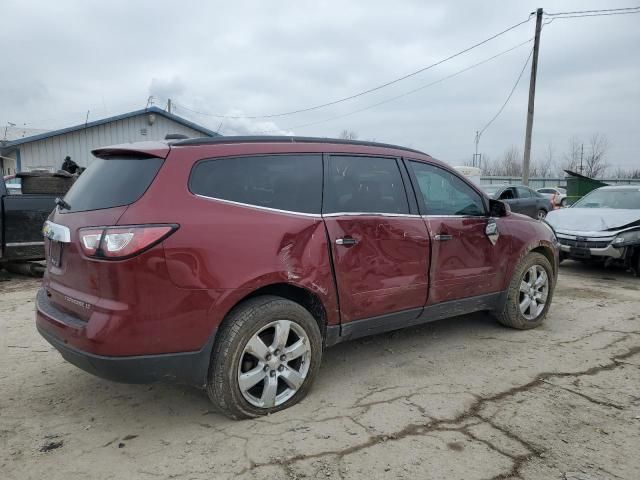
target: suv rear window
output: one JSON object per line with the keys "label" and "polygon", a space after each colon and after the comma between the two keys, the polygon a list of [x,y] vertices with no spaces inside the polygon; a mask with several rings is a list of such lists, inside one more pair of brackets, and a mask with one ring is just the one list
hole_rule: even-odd
{"label": "suv rear window", "polygon": [[159,170],[163,162],[160,158],[112,157],[106,159],[99,158],[94,160],[89,167],[85,170],[67,193],[64,199],[70,206],[70,210],[62,210],[61,213],[87,211],[128,205],[138,200],[149,187]]}
{"label": "suv rear window", "polygon": [[301,213],[319,214],[322,200],[322,159],[321,155],[299,154],[271,155],[214,159],[201,161],[193,168],[189,182],[190,189],[194,194],[256,206]]}

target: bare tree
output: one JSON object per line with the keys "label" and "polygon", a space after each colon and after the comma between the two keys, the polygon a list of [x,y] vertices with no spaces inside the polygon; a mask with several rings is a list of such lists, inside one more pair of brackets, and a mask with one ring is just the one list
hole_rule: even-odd
{"label": "bare tree", "polygon": [[640,179],[640,169],[626,169],[621,167],[617,167],[613,173],[611,177],[619,179]]}
{"label": "bare tree", "polygon": [[346,129],[345,129],[340,132],[339,137],[341,139],[352,140],[356,140],[358,139],[358,135],[355,131]]}
{"label": "bare tree", "polygon": [[530,174],[532,177],[547,178],[551,177],[556,174],[555,151],[552,143],[548,143],[542,158],[538,158],[535,162],[532,163]]}
{"label": "bare tree", "polygon": [[604,134],[595,133],[590,137],[587,150],[584,156],[584,167],[585,175],[594,178],[602,176],[608,167],[605,157],[609,146],[608,138]]}
{"label": "bare tree", "polygon": [[503,175],[510,176],[522,176],[522,155],[518,147],[512,146],[504,152],[502,163]]}
{"label": "bare tree", "polygon": [[582,148],[582,143],[578,137],[572,136],[569,140],[568,151],[564,155],[562,167],[563,170],[578,171],[581,162]]}

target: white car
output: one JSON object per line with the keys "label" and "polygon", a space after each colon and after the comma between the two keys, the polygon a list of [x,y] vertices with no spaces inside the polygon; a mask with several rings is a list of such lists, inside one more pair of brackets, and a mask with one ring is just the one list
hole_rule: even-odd
{"label": "white car", "polygon": [[559,187],[545,187],[543,188],[537,189],[537,192],[551,199],[552,203],[557,206],[565,207],[566,203],[567,193],[565,188]]}
{"label": "white car", "polygon": [[619,263],[633,270],[640,277],[640,185],[626,185],[624,186],[608,186],[599,188],[591,192],[567,208],[554,210],[547,215],[546,220],[555,231],[560,245],[560,258],[571,258],[583,260],[600,260],[608,263]]}

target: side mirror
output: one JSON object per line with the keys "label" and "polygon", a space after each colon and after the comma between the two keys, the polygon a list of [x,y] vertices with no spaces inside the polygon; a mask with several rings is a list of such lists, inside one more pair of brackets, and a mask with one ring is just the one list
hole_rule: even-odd
{"label": "side mirror", "polygon": [[510,211],[510,207],[504,202],[499,200],[489,199],[490,215],[492,217],[502,217],[507,216]]}

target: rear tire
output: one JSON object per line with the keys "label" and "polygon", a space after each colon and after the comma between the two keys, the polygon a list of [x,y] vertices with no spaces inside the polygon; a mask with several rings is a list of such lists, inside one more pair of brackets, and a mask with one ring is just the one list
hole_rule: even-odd
{"label": "rear tire", "polygon": [[[546,317],[552,298],[555,285],[555,280],[552,267],[548,259],[542,254],[533,252],[528,254],[520,263],[515,270],[507,292],[507,299],[502,311],[495,315],[499,323],[508,327],[519,329],[531,329],[540,325]],[[545,283],[540,280],[545,277]]]}
{"label": "rear tire", "polygon": [[537,213],[537,218],[538,220],[542,220],[546,217],[547,213],[547,211],[543,209],[539,209]]}
{"label": "rear tire", "polygon": [[234,419],[252,418],[273,413],[287,408],[297,403],[307,395],[319,369],[322,353],[322,338],[318,324],[313,316],[300,304],[275,296],[262,296],[248,300],[232,310],[219,330],[212,354],[207,387],[208,396],[221,412]]}

